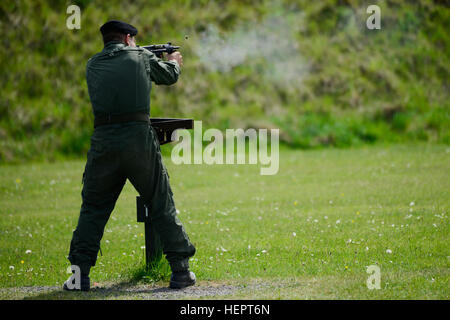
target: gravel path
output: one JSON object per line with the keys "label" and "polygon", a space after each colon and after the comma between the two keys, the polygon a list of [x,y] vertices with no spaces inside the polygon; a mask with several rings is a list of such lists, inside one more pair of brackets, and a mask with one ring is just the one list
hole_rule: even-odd
{"label": "gravel path", "polygon": [[193,299],[224,296],[233,294],[245,288],[243,286],[237,285],[221,284],[207,285],[197,285],[179,290],[170,289],[166,286],[151,284],[148,285],[144,284],[114,283],[116,284],[102,284],[92,288],[88,293],[72,293],[63,291],[61,287],[55,286],[41,286],[8,288],[0,288],[0,299]]}

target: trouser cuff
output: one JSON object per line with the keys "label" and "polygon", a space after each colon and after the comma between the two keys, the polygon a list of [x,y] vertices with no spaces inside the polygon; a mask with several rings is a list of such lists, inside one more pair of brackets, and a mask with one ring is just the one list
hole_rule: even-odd
{"label": "trouser cuff", "polygon": [[83,265],[83,264],[78,267],[80,267],[81,275],[84,276],[88,276],[90,272],[91,265]]}
{"label": "trouser cuff", "polygon": [[177,261],[170,263],[170,265],[172,272],[180,272],[189,270],[189,260],[188,259]]}
{"label": "trouser cuff", "polygon": [[69,257],[69,261],[70,261],[72,265],[75,265],[79,267],[80,269],[81,275],[86,276],[88,276],[90,272],[92,265],[91,263],[85,262],[77,263],[73,257]]}

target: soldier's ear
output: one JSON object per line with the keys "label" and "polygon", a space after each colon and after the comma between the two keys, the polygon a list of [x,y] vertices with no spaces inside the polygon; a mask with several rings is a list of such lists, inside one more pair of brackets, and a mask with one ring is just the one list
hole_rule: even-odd
{"label": "soldier's ear", "polygon": [[126,45],[128,45],[129,46],[131,42],[131,38],[130,34],[127,34],[125,37],[125,41]]}

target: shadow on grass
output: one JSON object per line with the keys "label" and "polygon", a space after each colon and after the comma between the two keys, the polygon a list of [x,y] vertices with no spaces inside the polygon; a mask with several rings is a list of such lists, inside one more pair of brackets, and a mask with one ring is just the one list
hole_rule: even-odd
{"label": "shadow on grass", "polygon": [[145,294],[149,298],[159,298],[163,296],[168,296],[180,290],[174,290],[167,287],[162,287],[157,285],[158,282],[169,282],[171,273],[170,267],[165,259],[161,258],[153,262],[148,267],[143,265],[134,270],[131,270],[129,279],[124,281],[103,287],[92,287],[92,279],[91,282],[91,288],[89,292],[70,292],[62,290],[62,282],[60,288],[56,288],[52,291],[48,290],[39,294],[35,295],[26,296],[22,299],[29,300],[64,300],[68,299],[79,300],[84,300],[114,298],[120,299],[135,298],[139,295]]}
{"label": "shadow on grass", "polygon": [[23,298],[25,300],[91,300],[114,299],[144,299],[142,298],[152,299],[169,298],[175,294],[178,290],[165,287],[146,287],[138,286],[132,281],[126,281],[118,283],[105,287],[97,287],[91,288],[89,292],[72,292],[64,291],[62,288],[51,291],[47,291],[37,295],[28,296]]}

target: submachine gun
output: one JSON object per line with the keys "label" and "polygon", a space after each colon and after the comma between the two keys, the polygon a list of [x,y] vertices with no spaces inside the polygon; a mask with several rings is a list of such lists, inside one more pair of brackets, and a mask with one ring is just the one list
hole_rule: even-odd
{"label": "submachine gun", "polygon": [[181,47],[179,46],[173,46],[170,41],[166,44],[159,44],[142,46],[142,48],[146,49],[149,51],[154,53],[157,57],[162,58],[162,56],[164,52],[170,54],[176,51]]}

